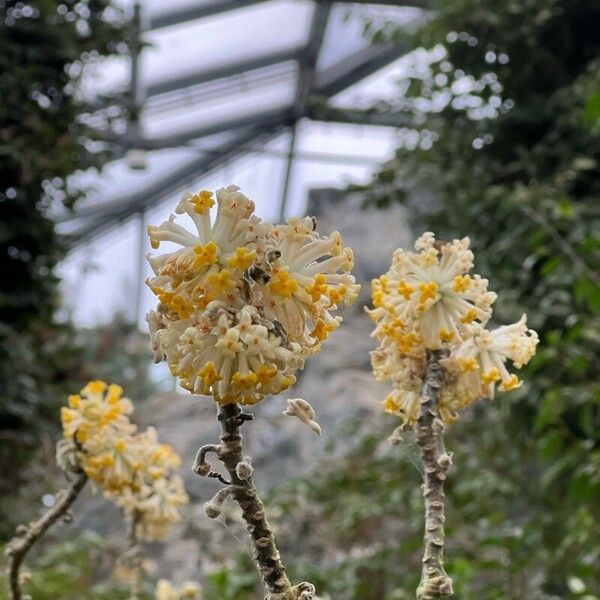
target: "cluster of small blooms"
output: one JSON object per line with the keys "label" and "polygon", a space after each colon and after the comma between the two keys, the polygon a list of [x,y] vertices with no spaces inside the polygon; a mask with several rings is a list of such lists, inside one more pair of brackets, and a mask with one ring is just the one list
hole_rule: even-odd
{"label": "cluster of small blooms", "polygon": [[148,539],[156,539],[163,536],[167,526],[179,520],[178,507],[188,501],[181,478],[172,473],[179,465],[180,459],[170,446],[157,441],[156,431],[151,427],[139,434],[129,418],[133,411],[132,402],[122,396],[122,388],[114,384],[108,385],[101,381],[91,381],[79,393],[68,398],[68,407],[61,408],[61,416],[64,438],[72,442],[77,464],[96,485],[128,515],[135,516],[138,536]]}
{"label": "cluster of small blooms", "polygon": [[200,600],[201,594],[201,588],[197,583],[187,581],[176,587],[169,581],[165,579],[161,579],[157,583],[155,590],[155,600]]}
{"label": "cluster of small blooms", "polygon": [[[152,247],[157,249],[162,241],[173,242],[182,247],[172,252],[147,258],[155,275],[146,281],[159,301],[157,310],[149,312],[148,319],[156,362],[166,359],[173,375],[179,378],[182,387],[194,393],[210,395],[219,403],[255,404],[266,395],[279,393],[295,382],[295,373],[339,324],[341,317],[331,314],[342,304],[350,304],[355,300],[359,287],[351,274],[353,255],[351,249],[342,247],[339,232],[324,237],[316,233],[314,218],[290,219],[283,225],[266,224],[254,214],[254,204],[233,185],[217,191],[216,202],[210,191],[184,195],[174,212],[189,215],[197,232],[192,233],[175,222],[175,215],[158,227],[147,227]],[[216,203],[216,216],[213,222],[209,211]]]}
{"label": "cluster of small blooms", "polygon": [[440,393],[439,406],[440,415],[445,422],[455,419],[457,411],[480,398],[493,398],[497,383],[500,391],[515,389],[521,385],[516,375],[508,372],[506,365],[507,358],[519,369],[533,357],[538,341],[537,334],[526,326],[525,314],[518,323],[489,330],[486,326],[491,317],[496,294],[488,290],[488,281],[477,275],[468,275],[473,266],[473,254],[469,248],[469,238],[446,243],[436,240],[433,234],[428,231],[415,242],[415,252],[395,251],[390,271],[372,282],[372,299],[374,308],[367,311],[376,324],[373,334],[381,343],[371,354],[373,369],[378,380],[392,380],[394,390],[383,402],[384,409],[401,417],[404,425],[412,427],[419,415],[421,390],[425,374],[427,350],[447,349],[448,357],[443,360],[445,383]]}

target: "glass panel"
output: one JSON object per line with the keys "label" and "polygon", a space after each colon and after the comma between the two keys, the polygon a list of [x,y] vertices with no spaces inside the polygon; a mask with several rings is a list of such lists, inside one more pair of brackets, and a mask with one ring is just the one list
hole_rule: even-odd
{"label": "glass panel", "polygon": [[145,37],[151,46],[144,51],[142,63],[142,77],[145,82],[183,75],[193,70],[213,68],[219,65],[227,64],[306,43],[313,9],[312,2],[288,0],[278,0],[254,5],[182,24],[162,30],[148,32]]}
{"label": "glass panel", "polygon": [[295,69],[277,77],[268,79],[260,85],[249,85],[242,79],[236,84],[222,90],[217,94],[194,97],[181,96],[181,101],[185,104],[181,109],[150,113],[143,121],[145,134],[152,137],[167,133],[173,135],[194,131],[223,122],[281,108],[291,105],[295,93],[297,77]]}
{"label": "glass panel", "polygon": [[422,9],[407,7],[397,7],[382,5],[365,5],[344,3],[334,5],[330,17],[318,63],[318,69],[323,70],[343,60],[363,48],[369,46],[369,41],[363,34],[364,20],[387,21],[392,21],[399,24],[408,23],[423,14]]}

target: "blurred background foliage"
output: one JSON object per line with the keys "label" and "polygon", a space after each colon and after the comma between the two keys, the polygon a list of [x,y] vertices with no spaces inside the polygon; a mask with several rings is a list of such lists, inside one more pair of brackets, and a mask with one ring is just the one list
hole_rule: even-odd
{"label": "blurred background foliage", "polygon": [[[527,598],[596,598],[600,593],[598,525],[600,518],[600,383],[598,376],[600,348],[600,39],[600,4],[582,0],[533,0],[498,2],[491,0],[444,0],[434,3],[436,15],[416,32],[412,42],[417,49],[409,76],[398,83],[404,93],[387,110],[397,110],[411,119],[401,146],[364,192],[369,202],[382,206],[398,201],[407,205],[416,231],[431,230],[443,239],[470,235],[476,258],[476,271],[491,279],[491,288],[500,292],[494,315],[498,323],[506,323],[526,312],[541,338],[538,353],[523,375],[527,384],[518,392],[477,407],[450,429],[448,447],[455,451],[455,466],[448,481],[448,568],[455,581],[458,599]],[[287,512],[310,510],[304,533],[321,551],[307,547],[301,572],[319,556],[332,567],[310,575],[330,597],[367,600],[409,598],[419,570],[420,515],[419,482],[410,449],[382,447],[380,441],[394,425],[389,420],[372,424],[362,435],[349,431],[346,440],[357,434],[361,441],[344,459],[302,481],[291,482],[272,498]],[[399,35],[392,23],[365,22],[365,31],[377,42]]]}
{"label": "blurred background foliage", "polygon": [[[80,123],[79,117],[88,107],[78,90],[84,66],[111,54],[127,52],[128,27],[122,14],[110,0],[63,1],[41,0],[29,4],[0,0],[0,224],[0,418],[0,460],[4,468],[0,481],[0,496],[7,498],[0,506],[0,530],[9,527],[19,515],[13,513],[15,494],[8,498],[16,483],[35,478],[23,466],[39,446],[40,436],[56,433],[58,407],[64,396],[90,378],[89,370],[99,359],[109,368],[107,345],[121,347],[134,330],[115,327],[102,332],[78,332],[67,322],[58,321],[56,315],[60,300],[55,268],[68,249],[56,234],[47,210],[57,202],[72,206],[87,190],[75,184],[70,176],[77,171],[100,168],[110,157]],[[136,361],[135,352],[128,358],[122,353],[123,360]]]}
{"label": "blurred background foliage", "polygon": [[[432,230],[442,238],[470,235],[476,255],[476,268],[500,294],[494,315],[499,324],[518,319],[524,310],[541,338],[538,354],[523,375],[527,385],[517,392],[474,407],[449,430],[447,447],[456,453],[448,484],[448,564],[458,599],[593,600],[600,597],[598,526],[600,519],[600,203],[600,3],[587,0],[437,0],[432,15],[407,41],[416,50],[410,75],[399,82],[398,100],[377,109],[399,112],[408,119],[399,149],[363,192],[367,202],[381,206],[400,201],[409,208],[415,231]],[[27,20],[27,32],[16,14],[0,22],[0,122],[0,254],[1,287],[18,280],[19,288],[0,287],[0,451],[3,465],[15,444],[34,446],[42,431],[50,431],[57,399],[87,378],[89,365],[101,366],[103,377],[129,372],[131,395],[148,393],[148,363],[134,327],[117,322],[106,330],[83,332],[56,323],[57,283],[52,271],[65,252],[44,211],[56,197],[70,205],[85,191],[68,187],[67,176],[77,169],[101,166],[106,157],[83,145],[76,115],[85,108],[67,90],[76,85],[81,69],[64,68],[117,51],[126,34],[118,19],[104,21],[110,2],[63,2],[69,13],[59,14],[55,3],[39,1],[39,20]],[[362,421],[339,424],[339,447],[332,447],[324,465],[308,477],[286,482],[271,492],[269,503],[293,576],[314,581],[324,597],[345,600],[402,600],[412,597],[420,569],[421,526],[420,469],[411,435],[397,448],[385,441],[397,423],[389,416],[375,415]],[[71,598],[120,598],[120,587],[89,587],[101,575],[100,540],[85,535],[59,546],[38,562],[33,579],[34,599]],[[247,600],[258,596],[251,564],[241,556],[238,562],[212,574],[204,584],[206,600]],[[393,23],[365,20],[365,32],[376,44],[401,35]],[[2,503],[3,523],[20,520],[21,495],[16,494]],[[52,461],[50,454],[31,468],[29,495],[37,477]],[[15,468],[0,479],[4,498],[22,469]],[[0,0],[3,12],[15,11],[15,3]]]}

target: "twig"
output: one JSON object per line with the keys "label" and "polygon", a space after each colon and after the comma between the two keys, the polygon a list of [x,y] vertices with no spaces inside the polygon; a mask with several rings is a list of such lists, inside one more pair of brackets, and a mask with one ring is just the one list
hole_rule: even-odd
{"label": "twig", "polygon": [[11,600],[21,600],[22,596],[19,578],[19,569],[29,550],[51,525],[61,518],[66,516],[69,509],[83,488],[87,480],[85,473],[79,472],[73,482],[66,488],[56,493],[56,503],[45,512],[38,520],[32,521],[27,525],[18,525],[16,533],[7,546],[6,551],[8,558],[8,577],[11,596]]}
{"label": "twig", "polygon": [[197,454],[193,469],[196,473],[207,476],[214,476],[210,466],[205,460],[206,454],[210,452],[215,453],[228,472],[230,479],[228,486],[219,492],[208,506],[207,514],[214,517],[219,514],[221,505],[225,498],[230,495],[234,498],[241,508],[253,548],[257,567],[262,579],[266,594],[265,600],[312,600],[316,591],[312,584],[305,582],[293,587],[286,573],[269,524],[266,517],[263,504],[254,485],[250,467],[243,459],[243,438],[240,431],[241,425],[247,420],[251,420],[253,416],[242,412],[238,404],[228,404],[220,407],[218,418],[222,429],[221,444],[204,446]]}
{"label": "twig", "polygon": [[422,391],[421,410],[416,426],[416,436],[425,470],[424,477],[423,493],[425,509],[424,549],[421,581],[417,590],[417,600],[433,600],[453,595],[452,581],[444,569],[444,484],[447,469],[451,463],[451,456],[445,451],[443,439],[444,426],[439,417],[437,408],[439,393],[443,380],[443,369],[439,361],[448,353],[443,350],[428,351],[427,362],[427,372]]}

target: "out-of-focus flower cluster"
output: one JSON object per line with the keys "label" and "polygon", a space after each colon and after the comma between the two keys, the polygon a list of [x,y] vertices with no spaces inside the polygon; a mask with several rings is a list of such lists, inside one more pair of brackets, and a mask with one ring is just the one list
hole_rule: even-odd
{"label": "out-of-focus flower cluster", "polygon": [[149,428],[140,434],[129,418],[133,411],[133,406],[129,399],[122,397],[122,388],[114,384],[108,385],[101,381],[91,381],[78,394],[69,396],[68,406],[61,408],[61,418],[66,445],[59,445],[57,453],[59,464],[73,470],[73,465],[80,469],[113,501],[129,516],[135,519],[137,536],[147,539],[156,539],[164,536],[169,525],[180,520],[178,507],[188,502],[181,478],[172,472],[180,465],[180,459],[169,445],[158,443],[155,429]]}
{"label": "out-of-focus flower cluster", "polygon": [[506,361],[511,360],[514,367],[521,368],[533,357],[538,341],[536,332],[527,328],[525,315],[516,323],[491,330],[485,327],[491,317],[496,294],[488,290],[488,281],[475,274],[470,276],[474,257],[469,247],[469,237],[447,243],[436,240],[433,234],[428,231],[415,242],[415,253],[396,249],[389,272],[372,281],[372,299],[374,308],[367,311],[376,324],[373,334],[381,343],[371,354],[373,370],[378,380],[392,380],[394,390],[383,402],[384,409],[402,418],[404,426],[413,426],[419,415],[421,391],[425,374],[428,350],[447,349],[449,355],[442,361],[446,379],[440,392],[439,407],[440,416],[447,422],[455,419],[459,410],[480,398],[493,398],[496,388],[504,392],[522,385],[515,374],[508,372]]}
{"label": "out-of-focus flower cluster", "polygon": [[161,579],[157,583],[155,590],[155,600],[200,600],[201,596],[201,588],[197,583],[187,581],[178,586],[173,585],[171,582],[165,579]]}
{"label": "out-of-focus flower cluster", "polygon": [[[158,227],[148,226],[148,234],[154,249],[163,241],[173,242],[182,248],[148,258],[154,274],[147,282],[159,301],[157,310],[149,313],[148,318],[156,362],[165,358],[173,375],[179,378],[181,386],[191,392],[210,395],[219,403],[254,404],[268,394],[277,394],[295,382],[295,373],[338,325],[342,318],[333,314],[340,305],[354,302],[359,288],[350,272],[353,266],[353,252],[342,246],[339,232],[324,237],[315,232],[316,220],[292,218],[282,225],[266,224],[254,214],[255,205],[233,185],[216,191],[216,200],[210,191],[184,195],[174,212],[190,216],[196,230],[194,234],[175,222],[175,215]],[[213,222],[209,210],[216,204],[216,215]]]}

